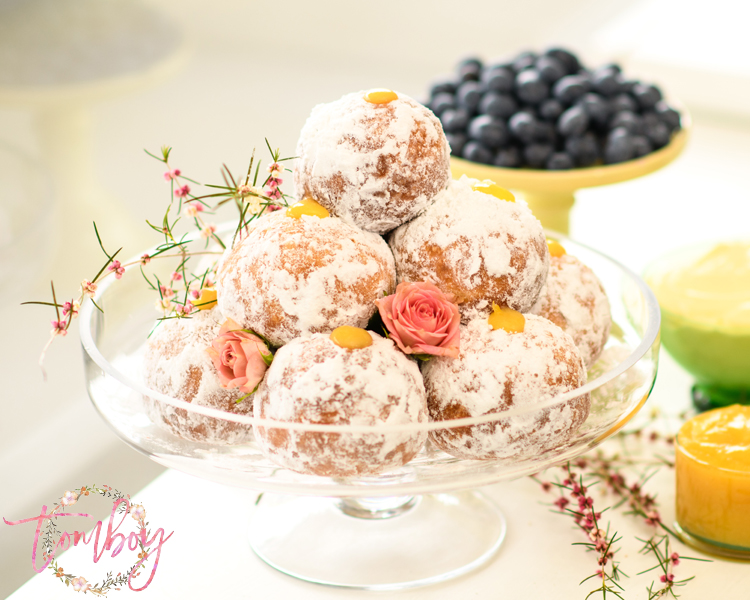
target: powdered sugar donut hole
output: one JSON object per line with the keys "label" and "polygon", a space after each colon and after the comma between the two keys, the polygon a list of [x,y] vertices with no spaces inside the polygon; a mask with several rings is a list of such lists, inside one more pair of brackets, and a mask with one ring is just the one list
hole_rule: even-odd
{"label": "powdered sugar donut hole", "polygon": [[590,401],[588,393],[555,407],[534,410],[535,405],[586,384],[586,372],[579,352],[571,338],[549,320],[533,315],[525,315],[525,327],[523,333],[509,333],[501,329],[492,331],[485,319],[475,319],[461,329],[461,351],[458,359],[435,357],[422,366],[431,420],[441,421],[503,412],[510,409],[528,409],[527,412],[481,425],[431,431],[430,440],[442,450],[457,458],[523,460],[563,445],[569,441],[588,416]]}
{"label": "powdered sugar donut hole", "polygon": [[609,301],[601,283],[592,270],[575,257],[567,254],[557,257],[551,257],[549,274],[538,300],[530,312],[544,317],[556,324],[572,337],[580,351],[587,367],[593,365],[601,354],[608,339],[611,325],[611,317]]}
{"label": "powdered sugar donut hole", "polygon": [[297,198],[311,197],[334,214],[366,230],[384,234],[417,215],[450,180],[450,150],[440,122],[431,111],[406,95],[398,93],[398,98],[384,104],[374,104],[365,100],[366,91],[346,95],[338,101],[316,106],[302,129],[298,143],[294,175]]}
{"label": "powdered sugar donut hole", "polygon": [[[240,415],[250,415],[252,411],[252,397],[236,402],[246,394],[236,389],[223,388],[211,359],[206,351],[219,333],[223,319],[216,308],[192,313],[191,318],[163,320],[147,342],[144,360],[146,386],[169,396],[197,405],[209,407]],[[147,411],[151,419],[158,425],[164,426],[175,435],[188,440],[216,444],[236,444],[249,440],[252,436],[251,426],[200,415],[165,403],[156,399],[146,398]]]}
{"label": "powdered sugar donut hole", "polygon": [[524,312],[533,306],[546,279],[549,265],[549,255],[542,226],[523,201],[509,202],[472,189],[475,180],[463,177],[437,196],[434,203],[415,219],[399,227],[391,236],[390,243],[395,259],[399,282],[431,281],[444,292],[454,294],[464,323],[476,317],[489,315],[493,302]]}
{"label": "powdered sugar donut hole", "polygon": [[[370,347],[353,350],[342,348],[333,343],[327,334],[316,334],[309,338],[298,338],[279,349],[263,383],[255,395],[254,417],[299,423],[376,425],[425,423],[428,417],[424,386],[417,364],[397,350],[391,341],[372,333],[373,343]],[[276,464],[300,473],[334,477],[350,477],[376,474],[395,469],[410,461],[423,446],[427,436],[427,431],[412,431],[388,433],[335,433],[303,431],[255,426],[256,441],[264,455]]]}
{"label": "powdered sugar donut hole", "polygon": [[280,211],[279,217],[273,215],[260,223],[232,249],[223,262],[217,278],[217,298],[219,308],[224,315],[267,338],[274,345],[282,345],[295,338],[319,332],[329,332],[341,325],[365,327],[376,309],[375,300],[395,289],[395,265],[389,248],[380,236],[361,230],[334,217],[320,218],[303,214],[298,220]]}

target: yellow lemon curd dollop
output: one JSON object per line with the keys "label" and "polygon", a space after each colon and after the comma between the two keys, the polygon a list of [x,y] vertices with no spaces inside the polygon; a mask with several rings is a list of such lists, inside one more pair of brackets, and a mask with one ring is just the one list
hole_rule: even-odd
{"label": "yellow lemon curd dollop", "polygon": [[676,443],[676,505],[677,519],[681,527],[691,534],[709,541],[750,550],[750,406],[733,405],[701,414],[686,422],[679,431]]}
{"label": "yellow lemon curd dollop", "polygon": [[368,102],[374,104],[385,104],[398,99],[397,93],[391,90],[383,88],[377,88],[369,90],[364,96],[364,99]]}
{"label": "yellow lemon curd dollop", "polygon": [[560,257],[566,254],[566,250],[558,241],[551,239],[547,238],[546,241],[551,258],[552,257]]}
{"label": "yellow lemon curd dollop", "polygon": [[515,202],[515,196],[508,190],[496,184],[490,180],[483,180],[472,185],[472,190],[488,194],[505,201],[511,202]]}
{"label": "yellow lemon curd dollop", "polygon": [[366,330],[361,328],[350,326],[340,326],[333,330],[330,336],[332,342],[342,348],[354,350],[364,348],[371,346],[373,342],[371,334]]}
{"label": "yellow lemon curd dollop", "polygon": [[199,310],[208,310],[217,305],[217,290],[210,288],[204,288],[200,290],[200,296],[192,304]]}
{"label": "yellow lemon curd dollop", "polygon": [[525,321],[523,314],[508,307],[501,307],[493,302],[493,311],[488,318],[488,323],[493,330],[502,329],[510,333],[521,333],[524,331]]}
{"label": "yellow lemon curd dollop", "polygon": [[314,216],[322,219],[329,217],[329,213],[327,209],[311,198],[305,198],[286,209],[286,216],[299,219],[302,215]]}

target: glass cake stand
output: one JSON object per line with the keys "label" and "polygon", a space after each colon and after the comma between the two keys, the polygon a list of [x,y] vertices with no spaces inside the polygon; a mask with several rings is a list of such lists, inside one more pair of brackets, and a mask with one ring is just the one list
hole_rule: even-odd
{"label": "glass cake stand", "polygon": [[427,444],[413,460],[399,469],[376,476],[342,479],[299,474],[279,467],[264,456],[254,441],[238,445],[212,445],[179,438],[149,417],[146,401],[166,403],[209,422],[230,421],[241,426],[263,425],[286,430],[347,433],[412,431],[462,427],[511,419],[523,413],[516,407],[501,413],[434,423],[376,426],[304,424],[257,419],[190,404],[147,388],[142,375],[144,343],[155,322],[154,299],[137,268],[130,268],[120,280],[108,279],[100,284],[96,299],[104,314],[87,301],[79,312],[88,393],[101,416],[127,444],[164,466],[220,483],[263,491],[251,513],[250,544],[259,557],[278,570],[306,581],[350,588],[382,590],[407,588],[446,580],[473,570],[489,560],[500,547],[506,532],[506,520],[493,502],[473,488],[538,472],[586,453],[624,426],[641,408],[650,394],[657,371],[660,317],[658,305],[651,291],[636,274],[608,257],[565,238],[565,249],[591,267],[601,280],[610,300],[614,325],[604,353],[589,372],[589,382],[581,388],[539,403],[534,411],[556,406],[588,392],[592,398],[590,415],[580,429],[561,446],[541,454],[510,460],[458,460]]}

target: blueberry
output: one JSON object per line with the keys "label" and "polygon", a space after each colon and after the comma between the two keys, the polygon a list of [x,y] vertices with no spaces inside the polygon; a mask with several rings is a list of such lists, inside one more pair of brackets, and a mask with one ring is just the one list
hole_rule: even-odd
{"label": "blueberry", "polygon": [[626,80],[622,74],[617,74],[616,78],[620,86],[622,93],[628,93],[632,91],[634,87],[638,82],[633,80]]}
{"label": "blueberry", "polygon": [[655,148],[656,149],[663,147],[670,141],[670,131],[667,125],[663,122],[659,122],[645,131],[645,135]]}
{"label": "blueberry", "polygon": [[477,110],[482,97],[482,85],[475,81],[466,81],[459,86],[456,96],[458,106],[465,109],[470,113],[475,113]]}
{"label": "blueberry", "polygon": [[634,135],[643,133],[644,126],[642,118],[638,115],[631,111],[625,110],[614,113],[609,122],[609,129],[615,129],[619,127],[624,127],[629,133]]}
{"label": "blueberry", "polygon": [[617,73],[609,69],[599,69],[592,76],[592,87],[595,91],[603,96],[608,97],[614,96],[622,91],[620,83],[617,77]]}
{"label": "blueberry", "polygon": [[481,100],[479,107],[479,113],[506,119],[516,112],[519,109],[517,103],[511,95],[494,92],[487,92]]}
{"label": "blueberry", "polygon": [[478,81],[482,71],[482,62],[477,58],[471,57],[463,60],[459,63],[458,68],[459,79],[463,82],[468,81]]}
{"label": "blueberry", "polygon": [[564,110],[563,105],[557,100],[553,98],[546,99],[539,106],[539,114],[544,120],[555,122]]}
{"label": "blueberry", "polygon": [[536,60],[535,67],[540,74],[543,80],[551,84],[555,82],[567,74],[566,67],[557,59],[551,56],[543,55]]}
{"label": "blueberry", "polygon": [[575,105],[565,111],[560,117],[557,122],[557,129],[560,134],[566,137],[571,136],[580,136],[585,132],[589,124],[589,118],[584,108],[579,105]]}
{"label": "blueberry", "polygon": [[546,161],[546,168],[550,170],[565,170],[574,168],[575,165],[572,157],[565,152],[553,152]]}
{"label": "blueberry", "polygon": [[641,115],[644,130],[652,127],[661,120],[655,111],[644,111]]}
{"label": "blueberry", "polygon": [[456,104],[455,95],[448,93],[440,93],[435,96],[430,103],[429,106],[433,113],[439,117],[443,114],[446,109],[456,109]]}
{"label": "blueberry", "polygon": [[519,111],[510,118],[508,122],[508,127],[513,136],[525,144],[531,143],[534,139],[537,128],[537,120],[526,111]]}
{"label": "blueberry", "polygon": [[483,71],[481,80],[486,91],[494,91],[502,93],[507,93],[512,91],[515,83],[515,75],[511,69],[500,67],[493,67]]}
{"label": "blueberry", "polygon": [[523,155],[524,161],[529,167],[538,169],[543,168],[547,160],[553,151],[553,146],[550,144],[545,144],[537,143],[526,146],[523,151]]}
{"label": "blueberry", "polygon": [[455,156],[461,156],[463,152],[464,147],[468,140],[468,136],[463,133],[446,133],[445,135],[451,149],[451,154]]}
{"label": "blueberry", "polygon": [[434,98],[440,94],[446,93],[450,94],[454,94],[459,84],[459,82],[454,78],[445,77],[445,78],[438,79],[433,82],[430,88],[430,94],[431,98]]}
{"label": "blueberry", "polygon": [[634,135],[632,139],[634,158],[637,158],[648,154],[653,151],[653,147],[647,137],[643,135]]}
{"label": "blueberry", "polygon": [[441,121],[445,132],[454,133],[460,133],[465,131],[471,117],[468,111],[462,108],[457,108],[455,109],[446,109],[441,116]]}
{"label": "blueberry", "polygon": [[459,61],[457,69],[461,70],[460,69],[467,66],[481,70],[483,66],[483,64],[480,58],[473,56],[468,56]]}
{"label": "blueberry", "polygon": [[462,157],[470,161],[487,164],[492,164],[492,162],[494,157],[492,151],[479,142],[471,140],[464,145]]}
{"label": "blueberry", "polygon": [[643,109],[649,109],[654,107],[662,98],[661,92],[656,86],[638,83],[633,86],[632,93],[639,105]]}
{"label": "blueberry", "polygon": [[604,147],[604,163],[609,164],[623,162],[634,158],[634,151],[632,138],[627,130],[623,128],[617,128],[610,133]]}
{"label": "blueberry", "polygon": [[507,127],[504,121],[490,115],[482,115],[475,118],[469,123],[468,132],[469,138],[480,142],[485,146],[492,149],[498,149],[508,141],[509,135]]}
{"label": "blueberry", "polygon": [[521,101],[531,104],[537,104],[548,97],[549,93],[549,85],[543,80],[538,70],[533,69],[527,69],[517,74],[515,84],[516,94]]}
{"label": "blueberry", "polygon": [[540,142],[554,143],[556,140],[556,134],[555,127],[552,123],[545,121],[537,121],[535,131],[533,136],[535,141]]}
{"label": "blueberry", "polygon": [[608,63],[597,69],[597,71],[604,70],[608,70],[612,71],[617,74],[617,73],[621,73],[621,68],[619,64],[615,63]]}
{"label": "blueberry", "polygon": [[626,93],[621,93],[612,98],[610,102],[610,107],[613,113],[616,113],[624,110],[626,111],[635,112],[638,110],[638,106],[634,98],[630,95]]}
{"label": "blueberry", "polygon": [[479,81],[481,77],[481,69],[477,69],[470,65],[463,67],[459,70],[459,82],[475,81]]}
{"label": "blueberry", "polygon": [[521,166],[521,153],[518,147],[514,146],[509,146],[498,151],[494,158],[493,165],[500,167],[515,168]]}
{"label": "blueberry", "polygon": [[597,138],[592,132],[588,132],[581,136],[574,136],[570,137],[565,140],[565,150],[574,160],[577,166],[582,167],[591,166],[598,160],[600,151]]}
{"label": "blueberry", "polygon": [[654,110],[657,116],[673,131],[679,129],[681,125],[679,113],[674,109],[668,105],[662,100],[655,105]]}
{"label": "blueberry", "polygon": [[533,66],[538,56],[536,53],[528,51],[520,53],[513,61],[512,66],[513,70],[517,73]]}
{"label": "blueberry", "polygon": [[579,75],[569,75],[557,81],[554,86],[553,91],[554,97],[564,104],[569,105],[573,103],[587,92],[587,88],[585,79]]}
{"label": "blueberry", "polygon": [[583,108],[588,116],[591,122],[599,126],[604,126],[608,121],[610,114],[610,107],[608,102],[601,95],[594,93],[587,93],[578,100],[577,104]]}
{"label": "blueberry", "polygon": [[544,54],[554,58],[561,62],[565,68],[568,74],[576,73],[581,67],[579,60],[575,55],[566,50],[561,48],[553,47],[554,48],[547,49]]}

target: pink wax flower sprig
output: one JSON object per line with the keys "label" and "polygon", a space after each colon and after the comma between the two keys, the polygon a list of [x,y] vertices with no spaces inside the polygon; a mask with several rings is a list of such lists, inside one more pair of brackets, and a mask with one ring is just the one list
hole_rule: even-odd
{"label": "pink wax flower sprig", "polygon": [[424,360],[432,356],[444,356],[455,358],[459,356],[460,320],[459,309],[451,294],[445,294],[436,286],[429,282],[402,283],[398,285],[394,294],[387,296],[376,301],[379,313],[390,339],[392,339],[403,352]]}
{"label": "pink wax flower sprig", "polygon": [[231,319],[227,319],[222,326],[218,336],[206,350],[215,367],[222,387],[231,389],[237,388],[246,394],[236,402],[239,402],[256,391],[273,359],[273,355],[269,349],[265,340],[250,330],[244,329]]}
{"label": "pink wax flower sprig", "polygon": [[[603,530],[600,525],[602,513],[613,508],[625,507],[624,514],[632,516],[653,529],[653,534],[647,539],[635,538],[643,543],[641,554],[652,554],[657,560],[657,565],[638,574],[642,574],[658,569],[662,572],[657,582],[653,581],[647,591],[649,600],[668,596],[676,598],[675,588],[686,585],[692,578],[677,579],[673,571],[683,560],[706,560],[682,556],[669,551],[669,536],[678,539],[675,533],[663,523],[655,496],[644,490],[648,481],[660,467],[674,468],[674,459],[653,447],[643,449],[635,442],[662,443],[669,452],[674,452],[673,437],[653,431],[645,432],[659,415],[652,411],[651,420],[640,428],[618,432],[612,441],[619,441],[616,452],[609,453],[599,449],[561,466],[563,473],[562,480],[551,481],[543,479],[543,474],[532,476],[546,494],[558,490],[557,498],[551,503],[555,512],[572,517],[576,527],[583,532],[585,541],[576,543],[596,556],[595,572],[580,583],[595,579],[599,586],[588,594],[587,598],[599,592],[603,600],[608,594],[623,599],[620,575],[624,575],[617,558],[617,543],[621,538],[615,533],[610,535],[609,524]],[[607,495],[614,495],[614,501],[609,507],[599,510],[601,498]],[[633,469],[642,471],[636,481],[628,480],[625,473]],[[595,500],[590,490],[596,484],[599,491]]]}

